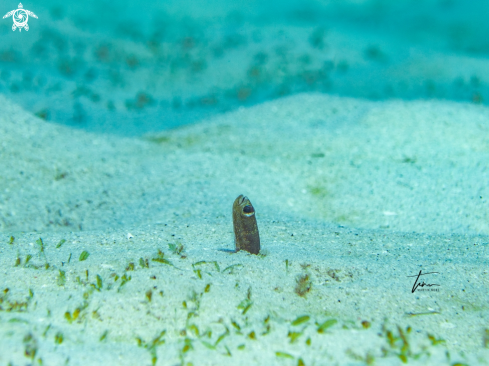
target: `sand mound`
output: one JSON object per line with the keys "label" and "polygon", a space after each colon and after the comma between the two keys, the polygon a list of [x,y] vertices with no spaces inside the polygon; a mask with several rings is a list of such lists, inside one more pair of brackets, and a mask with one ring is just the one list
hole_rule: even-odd
{"label": "sand mound", "polygon": [[[2,98],[0,119],[1,148],[0,245],[0,291],[0,362],[18,364],[30,359],[47,364],[158,364],[163,365],[336,364],[450,364],[458,362],[477,364],[488,357],[488,251],[487,170],[484,163],[488,161],[488,111],[485,107],[436,102],[393,102],[377,103],[320,95],[300,95],[233,112],[196,125],[138,139],[124,139],[77,131],[40,121]],[[256,208],[263,249],[261,256],[222,251],[232,247],[231,203],[240,192],[249,196]],[[434,286],[423,286],[412,292],[418,272],[430,273],[419,280]]]}

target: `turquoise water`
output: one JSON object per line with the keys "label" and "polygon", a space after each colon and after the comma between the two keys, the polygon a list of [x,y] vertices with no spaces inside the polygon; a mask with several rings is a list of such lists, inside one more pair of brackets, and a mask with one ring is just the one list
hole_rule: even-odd
{"label": "turquoise water", "polygon": [[[0,26],[0,92],[43,119],[92,131],[132,136],[188,124],[219,113],[302,92],[316,92],[378,100],[393,99],[444,99],[485,104],[489,97],[487,74],[489,49],[487,17],[489,10],[488,2],[447,0],[427,1],[410,0],[400,1],[217,1],[202,2],[184,1],[147,2],[69,1],[24,2],[24,8],[35,13],[39,19],[29,18],[29,31],[12,31],[12,17],[2,19]],[[17,2],[3,2],[0,9],[5,13],[17,8]]]}
{"label": "turquoise water", "polygon": [[[140,365],[221,365],[330,364],[423,365],[479,365],[489,358],[488,258],[489,238],[489,151],[488,26],[489,2],[451,0],[181,1],[35,1],[22,4],[30,12],[29,30],[12,30],[12,16],[0,20],[0,268],[0,364]],[[255,207],[262,249],[259,256],[231,252],[235,249],[231,207],[239,194],[247,195]],[[413,291],[413,276],[421,275],[440,292]],[[17,9],[17,2],[1,2],[0,15]],[[205,124],[202,120],[230,111],[227,115]]]}

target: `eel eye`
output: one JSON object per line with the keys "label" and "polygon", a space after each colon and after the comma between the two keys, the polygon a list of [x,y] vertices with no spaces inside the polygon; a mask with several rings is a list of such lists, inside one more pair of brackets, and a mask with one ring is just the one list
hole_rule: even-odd
{"label": "eel eye", "polygon": [[250,205],[246,205],[243,209],[243,213],[247,214],[245,215],[249,215],[253,213],[254,213],[254,208]]}

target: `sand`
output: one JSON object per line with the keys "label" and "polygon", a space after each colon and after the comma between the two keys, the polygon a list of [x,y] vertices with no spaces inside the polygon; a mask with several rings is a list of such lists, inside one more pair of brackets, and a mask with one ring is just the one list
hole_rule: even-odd
{"label": "sand", "polygon": [[[310,365],[417,364],[421,365],[486,364],[489,358],[488,257],[489,213],[488,209],[489,109],[481,105],[436,101],[394,101],[378,102],[316,94],[300,94],[217,116],[194,125],[134,138],[95,134],[42,121],[0,95],[0,263],[0,364],[139,365],[251,365]],[[231,204],[240,193],[248,196],[255,206],[262,244],[260,256],[233,252]],[[421,277],[425,283],[440,285],[412,288],[418,271],[435,273]]]}

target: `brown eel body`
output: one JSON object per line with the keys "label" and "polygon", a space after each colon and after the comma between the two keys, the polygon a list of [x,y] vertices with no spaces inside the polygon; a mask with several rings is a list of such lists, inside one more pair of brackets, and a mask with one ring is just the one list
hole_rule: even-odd
{"label": "brown eel body", "polygon": [[260,241],[254,207],[246,196],[241,195],[233,202],[233,220],[235,239],[235,244],[236,252],[240,250],[245,250],[252,254],[258,254],[260,250]]}

